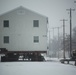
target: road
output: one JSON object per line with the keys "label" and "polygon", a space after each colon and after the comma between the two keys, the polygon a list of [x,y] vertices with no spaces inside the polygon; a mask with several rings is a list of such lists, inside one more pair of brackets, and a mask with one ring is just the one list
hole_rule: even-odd
{"label": "road", "polygon": [[53,62],[0,62],[0,75],[76,75],[76,66],[71,65],[67,64],[61,64],[60,62],[56,62],[52,61]]}

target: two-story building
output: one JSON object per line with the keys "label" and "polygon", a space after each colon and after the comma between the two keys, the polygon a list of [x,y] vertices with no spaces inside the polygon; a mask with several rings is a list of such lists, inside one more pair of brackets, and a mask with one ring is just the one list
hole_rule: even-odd
{"label": "two-story building", "polygon": [[47,27],[48,19],[47,17],[35,12],[21,6],[8,12],[1,15],[0,16],[0,48],[5,48],[9,51],[47,51]]}

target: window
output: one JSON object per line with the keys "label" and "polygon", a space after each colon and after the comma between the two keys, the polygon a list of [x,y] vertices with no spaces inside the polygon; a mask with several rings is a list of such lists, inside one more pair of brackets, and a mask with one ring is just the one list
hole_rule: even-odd
{"label": "window", "polygon": [[39,20],[34,20],[33,23],[33,27],[39,27]]}
{"label": "window", "polygon": [[4,43],[9,43],[9,36],[4,36]]}
{"label": "window", "polygon": [[39,41],[39,36],[34,36],[34,43],[38,43]]}
{"label": "window", "polygon": [[4,25],[3,23],[4,27],[9,27],[9,20],[4,20]]}

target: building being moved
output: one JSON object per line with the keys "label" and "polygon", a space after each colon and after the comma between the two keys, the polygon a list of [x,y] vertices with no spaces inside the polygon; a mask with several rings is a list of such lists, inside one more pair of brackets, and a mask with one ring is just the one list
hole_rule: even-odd
{"label": "building being moved", "polygon": [[[42,15],[30,10],[25,8],[21,6],[8,12],[1,15],[0,16],[0,44],[1,52],[3,49],[7,49],[9,54],[9,52],[18,53],[16,52],[21,53],[21,52],[24,53],[22,52],[26,53],[29,52],[27,53],[32,52],[30,53],[34,52],[45,53],[47,52],[47,27],[48,19],[47,17]],[[6,51],[5,53],[7,53]]]}

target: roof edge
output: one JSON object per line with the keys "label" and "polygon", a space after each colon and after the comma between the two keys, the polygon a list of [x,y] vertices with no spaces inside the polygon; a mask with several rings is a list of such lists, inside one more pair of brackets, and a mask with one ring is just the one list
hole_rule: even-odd
{"label": "roof edge", "polygon": [[19,8],[23,8],[29,11],[42,16],[48,18],[48,17],[39,13],[29,9],[23,6],[19,6],[15,8],[3,13],[4,14],[0,14],[0,16],[5,15],[6,14]]}

